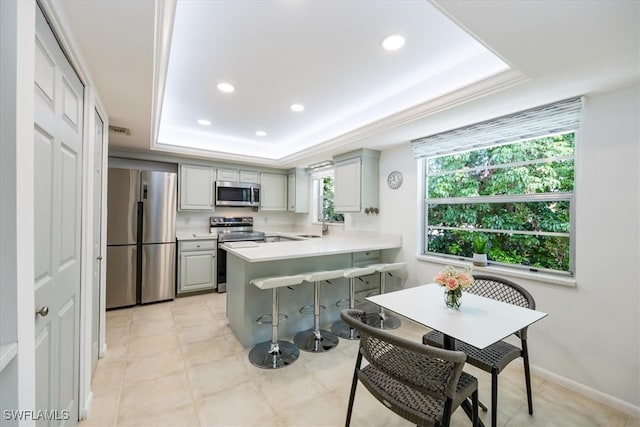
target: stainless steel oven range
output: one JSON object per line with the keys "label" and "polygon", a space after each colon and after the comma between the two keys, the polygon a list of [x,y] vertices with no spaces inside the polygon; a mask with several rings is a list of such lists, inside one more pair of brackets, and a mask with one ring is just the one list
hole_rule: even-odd
{"label": "stainless steel oven range", "polygon": [[239,241],[265,241],[265,233],[253,230],[253,217],[210,217],[210,232],[216,234],[218,239],[217,264],[217,292],[226,292],[227,262],[227,255],[225,250],[219,247],[226,242]]}

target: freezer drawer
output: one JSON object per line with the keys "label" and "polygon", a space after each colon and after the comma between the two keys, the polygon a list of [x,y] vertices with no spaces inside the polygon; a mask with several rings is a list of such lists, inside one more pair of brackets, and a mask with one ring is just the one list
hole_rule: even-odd
{"label": "freezer drawer", "polygon": [[107,253],[106,290],[106,309],[120,307],[130,306],[136,304],[136,269],[137,247],[134,245],[126,246],[107,246]]}
{"label": "freezer drawer", "polygon": [[157,301],[169,300],[175,298],[175,289],[176,243],[166,243],[164,244],[150,244],[142,245],[142,274],[141,297],[141,304]]}

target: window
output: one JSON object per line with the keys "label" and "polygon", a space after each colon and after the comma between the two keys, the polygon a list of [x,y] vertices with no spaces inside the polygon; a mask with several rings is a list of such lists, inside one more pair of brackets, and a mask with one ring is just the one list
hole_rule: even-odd
{"label": "window", "polygon": [[425,158],[426,200],[425,210],[426,216],[424,253],[469,258],[473,255],[473,242],[476,236],[482,235],[489,239],[488,256],[490,262],[563,272],[572,272],[572,206],[574,182],[574,132],[449,155]]}
{"label": "window", "polygon": [[344,215],[334,210],[333,193],[333,163],[328,163],[330,165],[312,169],[311,177],[312,181],[313,201],[312,205],[313,209],[313,220],[318,222],[339,223],[344,223]]}
{"label": "window", "polygon": [[317,208],[315,217],[319,222],[340,223],[344,223],[344,215],[341,213],[334,212],[334,180],[332,176],[326,176],[314,180],[314,186],[315,188],[314,193],[317,198],[316,204]]}
{"label": "window", "polygon": [[573,249],[575,236],[573,223],[574,197],[574,148],[582,102],[580,97],[520,112],[412,141],[411,145],[417,158],[422,158],[424,169],[424,217],[422,254],[468,259],[472,258],[476,237],[482,237],[488,241],[487,253],[490,264],[573,275],[574,269]]}

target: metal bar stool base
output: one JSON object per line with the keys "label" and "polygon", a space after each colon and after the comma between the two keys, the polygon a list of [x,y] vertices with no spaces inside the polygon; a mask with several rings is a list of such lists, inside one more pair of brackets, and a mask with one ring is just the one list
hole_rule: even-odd
{"label": "metal bar stool base", "polygon": [[400,319],[386,313],[383,316],[379,313],[368,313],[366,316],[366,324],[377,328],[390,330],[391,329],[396,329],[400,327],[401,323]]}
{"label": "metal bar stool base", "polygon": [[301,350],[309,352],[316,352],[314,353],[326,352],[335,348],[338,344],[339,340],[337,336],[330,332],[325,330],[319,330],[320,336],[319,339],[313,329],[309,330],[303,331],[295,335],[294,340],[294,344]]}
{"label": "metal bar stool base", "polygon": [[257,367],[265,369],[275,369],[285,367],[291,364],[297,360],[300,353],[298,348],[290,342],[280,340],[277,342],[279,350],[273,353],[269,352],[272,348],[272,342],[268,341],[255,345],[249,353],[248,357],[250,362]]}
{"label": "metal bar stool base", "polygon": [[352,340],[356,340],[360,339],[359,333],[356,329],[352,328],[344,322],[340,320],[332,324],[331,330],[334,334],[341,338]]}

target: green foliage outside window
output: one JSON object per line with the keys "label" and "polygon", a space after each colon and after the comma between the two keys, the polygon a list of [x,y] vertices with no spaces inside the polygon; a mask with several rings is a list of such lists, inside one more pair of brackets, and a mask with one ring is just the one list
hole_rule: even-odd
{"label": "green foliage outside window", "polygon": [[570,233],[571,202],[574,184],[574,133],[569,133],[463,153],[427,159],[427,202],[426,252],[472,257],[474,238],[481,232],[489,238],[488,257],[491,261],[564,271],[571,271]]}
{"label": "green foliage outside window", "polygon": [[334,180],[330,177],[325,177],[320,180],[321,189],[319,205],[322,207],[321,211],[318,213],[319,217],[319,221],[332,222],[344,222],[344,215],[340,213],[335,212],[334,207]]}

